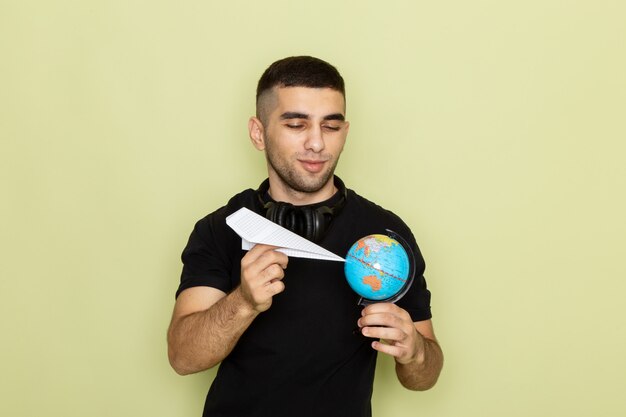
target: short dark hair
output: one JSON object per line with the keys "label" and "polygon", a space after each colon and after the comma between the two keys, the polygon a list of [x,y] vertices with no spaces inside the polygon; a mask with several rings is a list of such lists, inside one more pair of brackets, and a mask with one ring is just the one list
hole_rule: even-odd
{"label": "short dark hair", "polygon": [[345,91],[344,80],[336,68],[327,62],[317,58],[309,56],[292,56],[277,61],[271,64],[265,71],[259,80],[257,87],[256,96],[257,103],[261,95],[266,91],[271,89],[276,86],[289,87],[329,88],[338,91],[345,97]]}

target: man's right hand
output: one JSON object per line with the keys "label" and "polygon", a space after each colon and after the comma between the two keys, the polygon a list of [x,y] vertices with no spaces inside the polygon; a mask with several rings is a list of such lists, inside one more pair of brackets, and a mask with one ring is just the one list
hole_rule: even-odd
{"label": "man's right hand", "polygon": [[244,300],[252,309],[258,312],[266,311],[271,306],[273,296],[282,292],[285,288],[283,281],[284,271],[288,263],[288,257],[284,253],[276,251],[277,247],[273,246],[257,244],[241,259],[241,284],[239,289]]}

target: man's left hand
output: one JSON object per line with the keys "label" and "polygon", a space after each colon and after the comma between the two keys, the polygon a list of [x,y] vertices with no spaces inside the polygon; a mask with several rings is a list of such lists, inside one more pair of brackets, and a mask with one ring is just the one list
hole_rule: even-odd
{"label": "man's left hand", "polygon": [[372,347],[378,351],[393,356],[398,363],[403,364],[414,362],[420,362],[424,360],[424,348],[425,342],[424,337],[417,330],[408,312],[392,303],[375,303],[365,307],[362,312],[362,316],[358,322],[359,328],[364,336],[381,340],[372,342]]}

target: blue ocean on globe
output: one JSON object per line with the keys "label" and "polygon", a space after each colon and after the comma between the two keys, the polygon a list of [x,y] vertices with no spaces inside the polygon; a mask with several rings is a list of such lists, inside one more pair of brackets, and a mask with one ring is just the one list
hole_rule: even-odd
{"label": "blue ocean on globe", "polygon": [[358,240],[349,250],[346,256],[344,269],[347,282],[354,291],[365,299],[376,301],[386,300],[398,294],[403,288],[409,276],[410,270],[409,256],[403,246],[396,240],[387,235],[373,234]]}

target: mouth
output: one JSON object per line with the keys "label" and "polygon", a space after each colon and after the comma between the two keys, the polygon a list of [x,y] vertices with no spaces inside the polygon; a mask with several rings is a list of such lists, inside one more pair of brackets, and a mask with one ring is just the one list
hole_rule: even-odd
{"label": "mouth", "polygon": [[322,171],[327,161],[323,160],[299,160],[299,161],[303,167],[307,172],[314,173],[318,173]]}

